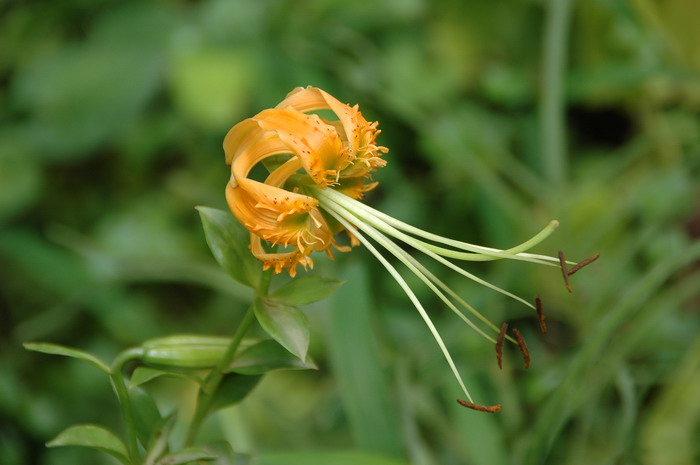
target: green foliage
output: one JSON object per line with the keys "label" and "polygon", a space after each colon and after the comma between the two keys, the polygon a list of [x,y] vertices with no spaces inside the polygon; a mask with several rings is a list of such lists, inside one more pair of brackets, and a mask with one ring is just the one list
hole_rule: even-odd
{"label": "green foliage", "polygon": [[[401,291],[361,247],[331,262],[317,255],[315,274],[347,279],[336,298],[321,300],[308,310],[309,357],[318,363],[319,371],[275,371],[260,382],[257,373],[274,367],[297,368],[302,363],[280,345],[260,341],[264,350],[250,361],[246,340],[224,379],[222,409],[201,429],[201,443],[231,441],[237,452],[221,463],[344,463],[369,464],[396,456],[419,465],[493,464],[694,463],[698,458],[697,361],[700,318],[696,310],[700,279],[697,262],[700,155],[700,70],[696,0],[571,2],[570,27],[552,41],[565,49],[558,106],[553,113],[555,132],[544,131],[543,97],[553,91],[543,84],[544,31],[552,2],[481,2],[409,0],[298,2],[289,1],[99,2],[4,2],[0,22],[0,417],[4,418],[0,446],[3,465],[93,464],[101,459],[84,448],[44,449],[43,444],[68,425],[99,421],[126,441],[125,426],[101,361],[162,335],[188,333],[232,335],[261,281],[261,265],[247,250],[247,233],[227,212],[223,191],[229,175],[220,144],[230,125],[276,104],[295,86],[318,85],[344,101],[359,104],[366,119],[380,121],[379,143],[390,148],[387,167],[373,173],[380,186],[365,196],[366,203],[417,226],[462,240],[503,248],[519,242],[555,217],[562,226],[537,252],[552,254],[560,249],[576,260],[600,251],[602,259],[573,277],[574,293],[568,296],[555,270],[534,269],[525,264],[475,264],[467,269],[525,297],[542,296],[551,331],[539,336],[531,313],[437,269],[431,271],[495,320],[506,320],[523,331],[533,354],[533,366],[525,373],[507,351],[502,371],[495,367],[493,348],[467,331],[418,283],[410,282],[430,313],[477,398],[502,402],[504,410],[490,418],[460,409],[444,361]],[[124,367],[141,445],[178,398],[209,370],[156,370],[131,359]],[[565,171],[562,183],[551,183],[544,154],[545,138],[561,136]],[[294,294],[292,300],[266,297],[274,306],[298,306],[307,273],[291,282],[276,276],[271,289]],[[45,340],[82,350],[39,344],[31,347],[89,362],[81,363],[24,352],[22,342]],[[215,206],[200,211],[215,259],[204,243],[194,204]],[[254,325],[250,341],[268,337]],[[171,432],[174,443],[182,442],[179,423]],[[299,354],[305,338],[290,337]]]}
{"label": "green foliage", "polygon": [[48,354],[64,356],[81,360],[95,367],[108,374],[110,373],[110,368],[103,362],[96,357],[86,352],[79,350],[55,344],[47,343],[24,343],[23,346],[28,350]]}
{"label": "green foliage", "polygon": [[51,441],[47,443],[47,447],[78,446],[92,448],[100,450],[113,456],[123,463],[128,465],[127,451],[126,447],[122,441],[110,431],[101,426],[91,425],[74,425],[64,431]]}
{"label": "green foliage", "polygon": [[228,213],[223,211],[205,207],[198,207],[207,241],[212,252],[217,261],[228,274],[240,283],[253,288],[257,288],[261,275],[261,267],[259,263],[252,255],[247,247],[249,232]]}
{"label": "green foliage", "polygon": [[307,276],[292,280],[288,283],[274,292],[270,294],[269,298],[287,305],[294,306],[300,306],[310,304],[321,300],[333,294],[343,283],[343,281],[319,276]]}
{"label": "green foliage", "polygon": [[279,303],[268,299],[259,298],[254,301],[253,306],[257,320],[266,332],[291,353],[303,361],[306,360],[307,353],[309,345],[309,323],[305,314],[296,307]]}

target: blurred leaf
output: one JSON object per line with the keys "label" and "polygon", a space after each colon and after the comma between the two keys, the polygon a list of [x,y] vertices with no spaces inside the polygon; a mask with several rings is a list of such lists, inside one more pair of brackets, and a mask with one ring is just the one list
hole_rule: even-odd
{"label": "blurred leaf", "polygon": [[203,49],[181,52],[176,55],[171,64],[170,82],[174,101],[187,116],[205,128],[216,130],[233,126],[250,99],[254,63],[245,54],[238,51],[228,50]]}
{"label": "blurred leaf", "polygon": [[188,448],[163,456],[155,465],[178,465],[190,463],[201,460],[208,461],[216,459],[216,456],[205,450],[197,448]]}
{"label": "blurred leaf", "polygon": [[333,371],[337,378],[344,407],[348,415],[353,436],[358,445],[361,449],[396,457],[402,457],[404,453],[396,409],[393,404],[385,369],[379,359],[379,349],[375,339],[371,317],[373,306],[368,287],[365,269],[359,264],[355,263],[343,273],[347,283],[333,296],[331,306],[331,325],[327,343],[330,348]]}
{"label": "blurred leaf", "polygon": [[257,320],[265,331],[290,352],[301,360],[306,360],[309,343],[309,335],[308,320],[306,316],[302,311],[295,307],[291,306],[282,305],[267,299],[262,299],[258,298],[253,302],[253,307]]}
{"label": "blurred leaf", "polygon": [[263,374],[269,371],[281,369],[317,369],[316,365],[308,356],[305,362],[300,360],[279,344],[273,340],[265,340],[246,349],[237,354],[231,365],[227,368],[226,372],[233,372],[245,375],[258,375]]}
{"label": "blurred leaf", "polygon": [[197,382],[197,383],[202,382],[200,378],[190,373],[184,373],[179,371],[169,370],[164,370],[148,367],[137,367],[132,374],[130,378],[130,387],[132,388],[148,382],[156,378],[163,376],[175,377]]}
{"label": "blurred leaf", "polygon": [[360,452],[344,451],[332,452],[311,451],[307,452],[296,452],[280,453],[262,454],[253,458],[251,465],[407,465],[407,463],[392,458]]}
{"label": "blurred leaf", "polygon": [[261,263],[254,257],[248,248],[250,238],[249,233],[230,213],[206,207],[196,207],[200,214],[206,237],[207,242],[216,260],[229,275],[242,284],[257,289],[262,271]]}
{"label": "blurred leaf", "polygon": [[294,279],[268,296],[270,298],[286,305],[297,306],[305,305],[319,301],[327,297],[337,290],[343,283],[343,281],[319,276],[308,276]]}
{"label": "blurred leaf", "polygon": [[143,108],[157,90],[167,41],[173,21],[166,8],[148,5],[130,4],[117,8],[108,15],[103,15],[83,42],[65,45],[49,53],[42,54],[22,70],[13,81],[13,96],[18,103],[29,111],[33,118],[29,131],[33,140],[45,156],[75,157],[90,153],[91,149],[124,129]]}
{"label": "blurred leaf", "polygon": [[249,376],[232,373],[224,376],[213,398],[210,410],[212,412],[235,404],[241,401],[250,393],[260,380],[262,376]]}
{"label": "blurred leaf", "polygon": [[123,463],[128,464],[129,462],[127,458],[128,454],[127,450],[123,442],[115,435],[104,427],[85,424],[87,425],[74,425],[65,430],[47,444],[47,447],[78,446],[87,447],[101,450],[113,456]]}
{"label": "blurred leaf", "polygon": [[13,134],[0,133],[0,186],[2,186],[2,195],[0,195],[0,222],[22,210],[35,198],[40,191],[42,176],[36,157],[25,148],[21,144]]}
{"label": "blurred leaf", "polygon": [[153,434],[157,427],[163,420],[153,398],[146,393],[145,391],[138,387],[134,387],[129,390],[129,396],[131,403],[137,435],[140,442],[145,446],[149,443]]}
{"label": "blurred leaf", "polygon": [[103,362],[93,355],[83,351],[51,343],[24,343],[23,346],[28,350],[47,354],[58,355],[74,358],[84,361],[101,370],[107,374],[110,374],[110,368]]}

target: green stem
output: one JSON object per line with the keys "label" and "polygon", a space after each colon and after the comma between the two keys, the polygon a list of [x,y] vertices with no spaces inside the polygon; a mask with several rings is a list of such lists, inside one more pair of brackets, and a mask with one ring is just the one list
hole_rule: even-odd
{"label": "green stem", "polygon": [[141,462],[138,446],[138,442],[133,410],[125,381],[122,372],[123,367],[125,363],[141,356],[144,351],[139,348],[133,348],[120,353],[115,359],[110,369],[110,377],[122,410],[124,420],[127,434],[127,438],[129,457],[130,462],[135,465]]}
{"label": "green stem", "polygon": [[564,123],[565,119],[564,79],[565,74],[567,51],[567,39],[571,13],[572,0],[546,0],[546,20],[543,41],[543,71],[542,86],[540,94],[540,121],[543,167],[546,177],[550,183],[556,186],[560,186],[564,183],[566,176],[566,148]]}
{"label": "green stem", "polygon": [[[191,446],[194,442],[201,426],[208,413],[214,396],[224,375],[227,368],[231,363],[242,341],[245,334],[255,319],[253,304],[248,309],[234,335],[229,346],[217,365],[208,375],[202,384],[198,393],[197,404],[193,418],[189,426],[186,441],[186,446]],[[260,284],[256,293],[258,298],[264,297],[268,293],[271,276],[271,272],[267,272],[262,275]]]}

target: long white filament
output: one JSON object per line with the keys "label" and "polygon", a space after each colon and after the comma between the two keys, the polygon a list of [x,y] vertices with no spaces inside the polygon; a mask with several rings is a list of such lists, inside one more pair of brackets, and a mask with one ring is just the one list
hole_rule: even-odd
{"label": "long white filament", "polygon": [[[458,249],[472,252],[476,255],[485,258],[459,258],[464,260],[481,261],[503,259],[521,260],[554,266],[558,266],[559,258],[535,254],[523,253],[544,240],[558,227],[559,223],[555,220],[551,221],[544,229],[530,239],[512,248],[504,250],[476,245],[443,237],[420,229],[396,219],[332,189],[321,190],[315,188],[315,193],[321,193],[348,206],[353,211],[361,211],[381,220],[384,224],[393,226],[398,229],[432,241],[452,246]],[[436,248],[445,251],[449,249]],[[573,265],[573,262],[566,262]]]}
{"label": "long white filament", "polygon": [[405,281],[397,271],[362,234],[340,215],[331,208],[326,210],[363,244],[382,264],[401,287],[414,305],[426,324],[441,350],[459,384],[468,399],[473,402],[472,398],[463,381],[450,354],[442,339],[427,313],[418,299]]}
{"label": "long white filament", "polygon": [[[386,228],[385,232],[402,240],[416,249],[432,258],[460,274],[468,278],[493,290],[520,302],[534,310],[534,306],[522,298],[488,282],[464,270],[423,246],[412,238],[402,233],[389,225],[384,225],[384,227],[376,226],[383,223],[367,211],[360,214],[355,214],[354,218],[360,218],[381,230]],[[354,205],[343,200],[335,195],[331,196],[326,195],[326,191],[317,190],[316,194],[322,203],[336,205],[351,214],[355,213]],[[350,199],[346,195],[338,194],[346,199]]]}

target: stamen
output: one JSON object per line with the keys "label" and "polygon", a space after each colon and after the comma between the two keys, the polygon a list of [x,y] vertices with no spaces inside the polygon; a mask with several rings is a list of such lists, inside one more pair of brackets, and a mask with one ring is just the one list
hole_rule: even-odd
{"label": "stamen", "polygon": [[565,285],[569,293],[573,293],[573,290],[569,280],[569,274],[566,266],[567,264],[563,251],[558,251],[558,256],[560,264],[561,270]]}
{"label": "stamen", "polygon": [[483,412],[490,413],[494,413],[498,412],[502,408],[501,404],[497,404],[492,406],[485,406],[466,401],[459,398],[455,400],[461,405],[467,408],[478,411]]}
{"label": "stamen", "polygon": [[524,364],[525,368],[529,368],[531,363],[530,355],[526,344],[524,339],[520,333],[518,329],[513,329],[513,333],[516,339],[518,344],[524,360]]}
{"label": "stamen", "polygon": [[[384,227],[388,229],[388,233],[402,240],[419,251],[429,256],[444,265],[462,275],[480,284],[520,302],[529,307],[534,309],[533,305],[522,298],[484,280],[475,275],[464,270],[428,249],[415,239],[402,233],[394,228],[379,221]],[[353,217],[358,218],[354,208],[343,205],[343,202],[324,196],[325,191],[317,191],[319,198],[323,202],[335,204],[337,208],[341,209]],[[370,223],[386,232],[382,227],[377,225],[377,219],[372,217],[370,213],[363,213],[362,217]]]}
{"label": "stamen", "polygon": [[542,333],[546,333],[547,331],[547,327],[543,310],[542,302],[539,296],[538,295],[535,299],[536,306],[536,310],[539,322],[540,329]]}
{"label": "stamen", "polygon": [[344,226],[349,231],[378,259],[404,291],[420,314],[440,348],[458,382],[466,396],[471,401],[472,399],[459,373],[453,360],[442,339],[427,313],[413,292],[405,281],[393,266],[379,253],[375,247],[348,222],[342,217],[332,210],[328,210],[330,214]]}
{"label": "stamen", "polygon": [[[363,216],[374,223],[377,219],[384,225],[391,225],[398,229],[423,238],[464,250],[476,253],[485,258],[476,259],[482,261],[495,260],[504,258],[527,261],[554,266],[554,264],[545,262],[557,262],[556,258],[543,255],[523,253],[544,240],[558,227],[559,223],[555,220],[551,221],[544,229],[527,241],[515,247],[505,250],[480,246],[448,238],[424,231],[394,218],[333,190],[327,190],[323,191],[316,189],[319,200],[325,193],[325,197],[332,197],[337,201],[353,211],[363,210]],[[378,224],[373,225],[388,234],[394,235]]]}
{"label": "stamen", "polygon": [[503,342],[508,326],[507,322],[503,322],[500,329],[497,339],[496,346],[496,351],[497,363],[500,369],[502,369],[502,359],[503,355],[502,351],[503,347]]}
{"label": "stamen", "polygon": [[584,267],[592,263],[597,260],[600,256],[600,255],[601,254],[597,253],[592,256],[580,262],[567,271],[568,276],[572,275]]}

